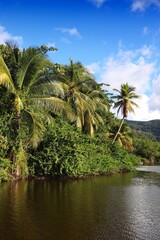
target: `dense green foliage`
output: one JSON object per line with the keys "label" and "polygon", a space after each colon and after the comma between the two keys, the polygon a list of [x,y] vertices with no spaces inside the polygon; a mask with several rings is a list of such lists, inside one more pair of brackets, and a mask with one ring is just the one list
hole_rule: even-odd
{"label": "dense green foliage", "polygon": [[100,137],[92,138],[78,131],[77,131],[75,127],[70,125],[63,121],[59,121],[50,126],[43,140],[40,144],[36,151],[32,152],[29,159],[29,170],[31,175],[43,175],[56,176],[54,175],[82,176],[90,174],[99,174],[111,172],[117,172],[124,169],[132,170],[134,167],[134,165],[139,163],[139,159],[132,155],[127,153],[128,152],[116,144],[112,149],[110,146],[110,142],[105,139],[102,142],[102,136]]}
{"label": "dense green foliage", "polygon": [[141,162],[144,164],[152,165],[155,164],[160,164],[160,142],[155,141],[155,140],[151,134],[150,133],[142,132],[133,131],[133,153],[137,155],[141,158]]}
{"label": "dense green foliage", "polygon": [[[152,163],[158,163],[160,160],[160,148],[159,143],[149,141],[143,136],[139,136],[124,122],[119,129],[120,122],[110,110],[112,105],[122,107],[125,118],[128,111],[133,111],[132,105],[135,106],[134,102],[130,99],[139,97],[134,91],[136,89],[126,84],[120,87],[125,87],[127,99],[123,106],[118,102],[112,102],[119,97],[117,96],[110,98],[111,93],[106,90],[107,85],[103,88],[103,84],[98,84],[92,74],[80,63],[74,63],[71,59],[69,66],[65,65],[55,64],[48,60],[46,53],[51,50],[57,50],[44,46],[20,50],[14,45],[6,44],[8,45],[0,45],[0,151],[0,180],[14,179],[31,176],[71,176],[78,177],[96,174],[105,174],[129,170],[133,170],[135,165],[139,165],[140,161]],[[113,139],[116,134],[115,141],[113,145]]]}
{"label": "dense green foliage", "polygon": [[143,121],[134,121],[128,120],[127,122],[130,127],[140,133],[143,132],[147,133],[151,133],[152,135],[152,140],[154,136],[157,141],[160,141],[160,120]]}

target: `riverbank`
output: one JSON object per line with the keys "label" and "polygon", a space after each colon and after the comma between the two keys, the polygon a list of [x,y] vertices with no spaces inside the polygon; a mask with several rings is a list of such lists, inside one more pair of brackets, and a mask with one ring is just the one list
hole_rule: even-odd
{"label": "riverbank", "polygon": [[8,179],[0,179],[0,182],[5,182],[10,181],[15,182],[23,180],[74,180],[87,179],[96,177],[101,176],[112,176],[119,173],[126,173],[131,172],[136,170],[135,166],[134,168],[130,169],[120,169],[117,171],[108,172],[87,174],[83,175],[72,176],[66,175],[52,176],[46,175],[42,176],[28,176],[21,178],[23,177],[17,177],[10,175]]}

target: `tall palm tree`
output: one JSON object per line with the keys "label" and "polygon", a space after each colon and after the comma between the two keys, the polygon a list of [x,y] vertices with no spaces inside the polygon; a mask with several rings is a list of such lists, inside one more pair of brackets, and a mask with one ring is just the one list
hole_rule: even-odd
{"label": "tall palm tree", "polygon": [[108,111],[108,103],[107,98],[101,88],[100,84],[97,84],[92,74],[80,63],[74,63],[70,58],[70,66],[59,66],[59,84],[63,85],[64,93],[64,100],[67,101],[74,110],[76,116],[75,121],[76,126],[85,132],[89,132],[90,136],[94,136],[94,128],[97,128],[100,123],[103,124],[103,119],[100,114],[100,110]]}
{"label": "tall palm tree", "polygon": [[116,89],[114,89],[117,93],[118,91],[118,95],[112,97],[113,99],[117,99],[117,102],[114,103],[114,108],[118,108],[117,113],[118,114],[121,109],[121,111],[123,116],[118,130],[112,142],[113,145],[115,142],[123,124],[125,118],[127,118],[129,112],[133,112],[134,114],[134,110],[133,106],[138,107],[138,106],[134,101],[133,103],[132,99],[137,99],[141,97],[139,95],[135,93],[136,88],[132,86],[129,86],[128,83],[126,83],[121,85],[121,89],[120,90]]}
{"label": "tall palm tree", "polygon": [[[14,154],[10,155],[11,159],[15,161],[16,169],[16,175],[21,175],[22,164],[20,162],[20,158],[26,160],[25,157],[24,145],[29,147],[36,148],[38,144],[41,139],[42,135],[45,130],[44,123],[46,120],[47,112],[52,111],[57,113],[64,112],[70,113],[70,108],[68,104],[61,99],[57,97],[62,90],[53,82],[51,69],[53,64],[47,59],[46,54],[47,50],[51,50],[44,46],[37,48],[31,48],[25,49],[21,51],[17,48],[13,47],[13,49],[9,46],[10,53],[12,55],[9,62],[4,56],[2,52],[0,55],[0,85],[6,88],[12,98],[15,115],[13,120],[16,130],[19,135],[19,140],[17,152],[17,157],[14,150]],[[24,126],[28,130],[27,143],[25,138],[25,145],[22,136],[22,130]]]}

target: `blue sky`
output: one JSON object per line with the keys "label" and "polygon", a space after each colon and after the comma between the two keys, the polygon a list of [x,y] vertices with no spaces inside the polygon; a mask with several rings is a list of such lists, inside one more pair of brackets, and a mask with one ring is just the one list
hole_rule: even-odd
{"label": "blue sky", "polygon": [[79,61],[89,69],[95,76],[97,81],[110,84],[109,90],[112,91],[113,88],[120,88],[120,85],[127,82],[136,87],[137,92],[141,95],[141,99],[137,102],[140,108],[135,111],[135,115],[129,113],[129,119],[138,120],[143,120],[160,119],[160,0],[0,0],[0,43],[10,40],[18,42],[19,48],[26,48],[30,46],[37,46],[44,44],[57,47],[59,51],[49,54],[49,58],[54,62],[68,64],[71,57],[74,62]]}

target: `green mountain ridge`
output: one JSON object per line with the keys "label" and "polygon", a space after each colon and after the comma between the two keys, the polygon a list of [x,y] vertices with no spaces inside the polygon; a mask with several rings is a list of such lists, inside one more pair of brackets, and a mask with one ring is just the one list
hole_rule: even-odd
{"label": "green mountain ridge", "polygon": [[129,126],[130,127],[134,130],[140,132],[150,133],[154,136],[156,140],[160,142],[160,119],[154,119],[156,120],[144,121],[137,121],[129,120],[125,120],[126,122]]}

